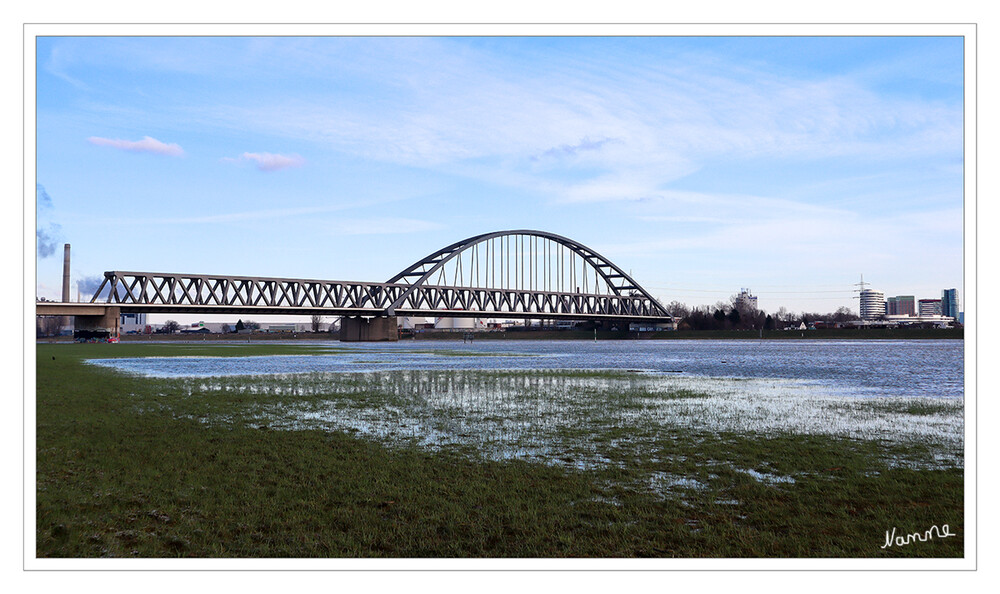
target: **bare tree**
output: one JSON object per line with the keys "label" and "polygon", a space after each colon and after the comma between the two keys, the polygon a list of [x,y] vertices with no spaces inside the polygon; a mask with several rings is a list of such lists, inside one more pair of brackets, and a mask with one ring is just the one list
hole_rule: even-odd
{"label": "bare tree", "polygon": [[688,307],[684,304],[674,300],[664,307],[668,313],[674,317],[683,319],[689,316],[691,312]]}
{"label": "bare tree", "polygon": [[172,334],[179,330],[180,326],[178,322],[174,320],[167,320],[164,324],[163,328],[165,333]]}
{"label": "bare tree", "polygon": [[861,319],[860,317],[847,307],[843,306],[837,309],[832,316],[832,320],[836,322],[842,322]]}
{"label": "bare tree", "polygon": [[40,316],[38,319],[37,332],[39,336],[54,336],[59,333],[61,325],[61,317],[57,316]]}
{"label": "bare tree", "polygon": [[319,315],[311,315],[311,328],[313,333],[319,333],[323,320],[323,316]]}

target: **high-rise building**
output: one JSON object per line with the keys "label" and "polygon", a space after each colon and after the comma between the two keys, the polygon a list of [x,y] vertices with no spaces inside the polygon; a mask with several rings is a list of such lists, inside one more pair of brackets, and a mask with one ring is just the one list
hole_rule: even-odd
{"label": "high-rise building", "polygon": [[957,293],[957,289],[951,288],[953,289],[946,289],[942,291],[941,308],[941,315],[958,319],[959,313]]}
{"label": "high-rise building", "polygon": [[749,289],[743,287],[736,299],[736,303],[739,308],[745,310],[754,310],[758,309],[757,302],[757,297],[752,295]]}
{"label": "high-rise building", "polygon": [[898,296],[888,298],[886,302],[886,315],[908,315],[912,316],[916,314],[915,303],[915,296]]}
{"label": "high-rise building", "polygon": [[927,316],[938,316],[942,315],[942,299],[922,299],[918,301],[918,309],[920,317]]}
{"label": "high-rise building", "polygon": [[883,292],[871,289],[862,289],[860,292],[860,315],[863,320],[872,320],[877,319],[886,313],[886,302]]}

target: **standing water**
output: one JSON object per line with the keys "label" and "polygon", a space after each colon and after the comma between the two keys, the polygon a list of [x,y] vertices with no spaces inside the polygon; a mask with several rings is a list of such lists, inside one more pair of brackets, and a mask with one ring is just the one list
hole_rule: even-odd
{"label": "standing water", "polygon": [[[648,452],[668,433],[679,430],[691,435],[824,435],[889,443],[919,443],[933,451],[933,465],[962,466],[964,432],[963,341],[767,341],[482,341],[471,344],[439,343],[369,343],[342,347],[317,344],[311,355],[207,357],[164,357],[92,360],[94,364],[148,377],[164,397],[182,397],[205,408],[197,417],[207,423],[243,423],[281,429],[319,429],[351,432],[389,443],[407,443],[429,448],[468,447],[491,459],[517,458],[589,468],[609,463],[608,452]],[[236,394],[242,411],[235,415],[229,407]]]}

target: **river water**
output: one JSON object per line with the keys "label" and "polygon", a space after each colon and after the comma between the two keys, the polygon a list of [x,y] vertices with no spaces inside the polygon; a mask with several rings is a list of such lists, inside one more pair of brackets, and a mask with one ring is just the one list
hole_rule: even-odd
{"label": "river water", "polygon": [[254,357],[171,357],[94,360],[90,362],[152,377],[193,377],[414,370],[531,370],[552,369],[595,370],[602,369],[625,370],[692,378],[726,378],[783,379],[823,388],[826,393],[847,396],[958,398],[964,397],[964,340],[879,340],[855,341],[769,340],[549,341],[491,340],[467,343],[443,342],[360,343],[347,346],[319,343],[315,354]]}

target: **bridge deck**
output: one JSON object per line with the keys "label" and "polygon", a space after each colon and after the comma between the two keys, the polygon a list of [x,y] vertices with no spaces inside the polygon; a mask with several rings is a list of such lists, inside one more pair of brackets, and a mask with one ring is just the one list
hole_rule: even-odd
{"label": "bridge deck", "polygon": [[421,316],[503,318],[518,319],[629,320],[652,322],[668,322],[672,320],[655,300],[641,294],[592,294],[588,293],[427,285],[414,286],[403,284],[240,277],[129,272],[106,272],[104,282],[91,303],[118,306],[122,312],[230,314],[358,316]]}

